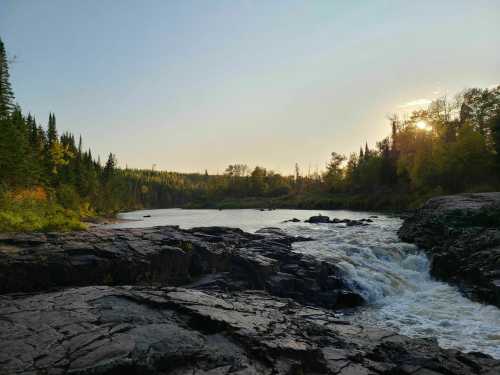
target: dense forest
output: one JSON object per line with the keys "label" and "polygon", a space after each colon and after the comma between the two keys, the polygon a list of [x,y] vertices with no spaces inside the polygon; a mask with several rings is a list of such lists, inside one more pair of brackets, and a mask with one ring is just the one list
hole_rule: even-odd
{"label": "dense forest", "polygon": [[486,89],[472,88],[459,93],[452,100],[441,98],[431,103],[427,109],[415,111],[403,118],[390,117],[391,134],[371,148],[366,144],[348,157],[334,152],[323,173],[304,174],[297,163],[293,175],[285,176],[259,166],[251,169],[245,164],[230,165],[222,175],[194,174],[118,168],[115,155],[110,154],[103,163],[84,147],[82,138],[66,132],[59,134],[55,114],[50,114],[46,126],[29,113],[25,115],[16,101],[10,83],[7,53],[0,39],[0,231],[82,229],[81,220],[112,215],[120,211],[141,208],[196,207],[230,208],[243,207],[348,208],[371,209],[403,209],[414,206],[430,196],[448,193],[500,190],[500,86]]}

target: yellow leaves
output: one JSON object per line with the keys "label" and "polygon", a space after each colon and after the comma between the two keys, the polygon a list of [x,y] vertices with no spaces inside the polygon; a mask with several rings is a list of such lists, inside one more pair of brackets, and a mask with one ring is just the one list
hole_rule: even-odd
{"label": "yellow leaves", "polygon": [[68,165],[70,160],[76,156],[70,151],[69,146],[64,146],[58,141],[53,142],[50,148],[50,154],[52,165],[52,173],[57,175],[59,166]]}

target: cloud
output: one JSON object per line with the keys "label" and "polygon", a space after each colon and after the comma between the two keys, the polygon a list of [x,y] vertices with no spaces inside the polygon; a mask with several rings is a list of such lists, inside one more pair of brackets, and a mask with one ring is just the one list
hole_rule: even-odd
{"label": "cloud", "polygon": [[487,87],[489,90],[495,89],[496,87],[500,86],[500,83],[496,83],[496,84],[491,85]]}
{"label": "cloud", "polygon": [[432,100],[425,98],[421,98],[403,104],[398,106],[398,108],[407,108],[421,106],[425,106],[429,105],[432,101]]}

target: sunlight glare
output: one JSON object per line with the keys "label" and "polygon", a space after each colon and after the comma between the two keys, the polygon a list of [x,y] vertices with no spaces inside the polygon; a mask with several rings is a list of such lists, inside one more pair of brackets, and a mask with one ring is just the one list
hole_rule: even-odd
{"label": "sunlight glare", "polygon": [[422,120],[421,120],[416,123],[416,127],[421,130],[430,131],[432,130],[432,127],[426,122]]}

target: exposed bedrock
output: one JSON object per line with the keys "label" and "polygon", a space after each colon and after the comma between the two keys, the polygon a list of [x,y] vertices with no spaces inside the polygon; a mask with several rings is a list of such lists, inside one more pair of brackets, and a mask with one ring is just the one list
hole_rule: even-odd
{"label": "exposed bedrock", "polygon": [[500,373],[500,362],[485,355],[440,349],[435,341],[428,339],[412,339],[384,330],[365,327],[340,320],[333,312],[319,308],[304,307],[288,299],[278,299],[263,292],[237,292],[233,293],[205,292],[189,289],[144,287],[114,287],[102,286],[76,288],[55,292],[22,297],[0,296],[0,366],[2,374],[168,374],[180,375],[237,374],[401,374],[426,375],[485,374],[492,375]]}
{"label": "exposed bedrock", "polygon": [[432,198],[411,216],[405,220],[398,233],[402,240],[414,243],[425,250],[431,257],[431,274],[438,279],[444,280],[459,286],[467,296],[473,299],[500,306],[500,192],[490,193],[464,194]]}
{"label": "exposed bedrock", "polygon": [[289,236],[277,228],[266,228],[253,235],[238,229],[219,227],[196,228],[184,230],[171,226],[150,228],[130,229],[109,229],[97,228],[83,232],[64,233],[0,235],[0,293],[39,291],[57,287],[93,285],[188,285],[200,289],[235,290],[257,289],[266,290],[277,296],[293,298],[298,302],[331,308],[357,306],[363,303],[363,298],[345,285],[341,272],[334,263],[318,260],[313,257],[292,252],[292,242],[309,239]]}

